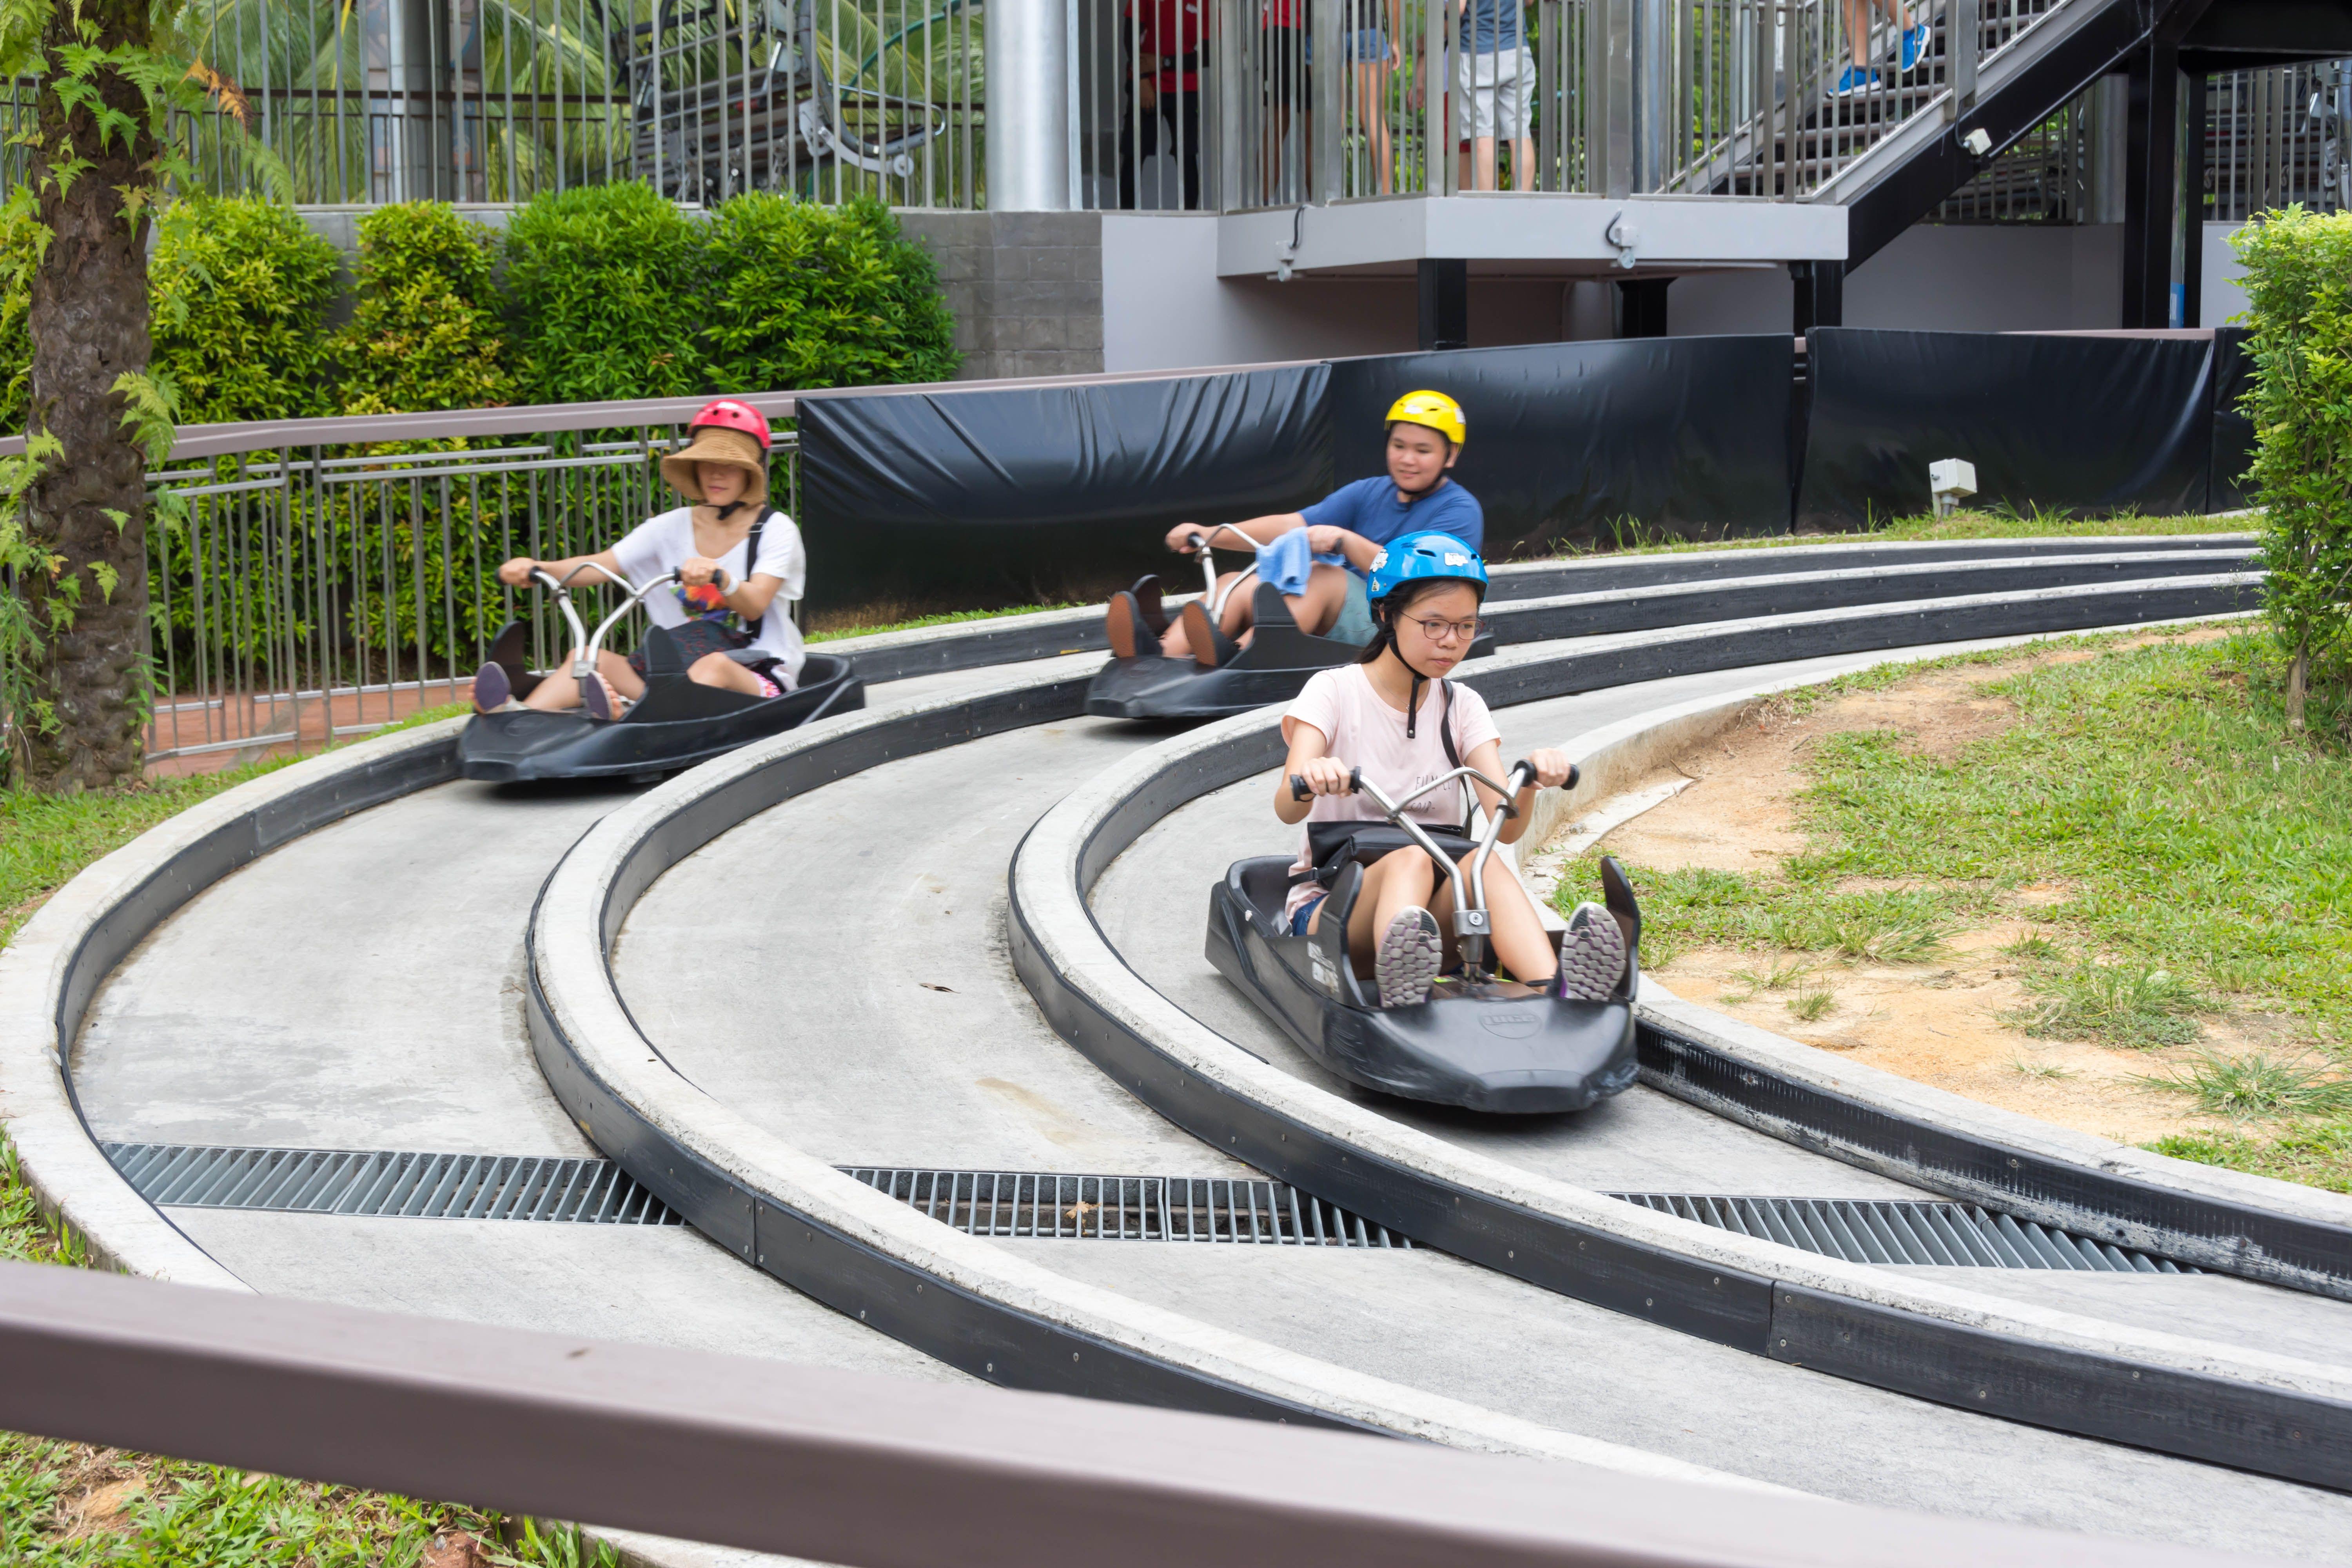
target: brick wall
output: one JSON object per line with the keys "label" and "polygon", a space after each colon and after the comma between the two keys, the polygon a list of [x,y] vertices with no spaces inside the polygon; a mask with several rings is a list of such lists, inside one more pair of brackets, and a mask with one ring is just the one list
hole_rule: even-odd
{"label": "brick wall", "polygon": [[906,210],[898,215],[903,233],[931,249],[939,263],[941,287],[956,322],[956,345],[964,356],[959,379],[1099,373],[1103,368],[1101,217],[1094,213],[959,213]]}

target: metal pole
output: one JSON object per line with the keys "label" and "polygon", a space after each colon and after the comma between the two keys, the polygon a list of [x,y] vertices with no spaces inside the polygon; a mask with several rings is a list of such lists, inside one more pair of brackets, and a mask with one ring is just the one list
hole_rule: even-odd
{"label": "metal pole", "polygon": [[988,209],[1001,211],[1061,211],[1071,205],[1068,26],[1066,0],[992,0],[986,14],[984,65],[989,106],[986,161]]}

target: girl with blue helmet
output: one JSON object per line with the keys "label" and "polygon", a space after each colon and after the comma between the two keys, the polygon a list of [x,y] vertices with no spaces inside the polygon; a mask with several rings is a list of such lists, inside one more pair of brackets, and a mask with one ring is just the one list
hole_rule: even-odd
{"label": "girl with blue helmet", "polygon": [[[1488,574],[1474,546],[1447,533],[1423,531],[1391,541],[1371,563],[1369,584],[1376,630],[1359,663],[1317,673],[1286,711],[1282,725],[1289,756],[1275,788],[1275,813],[1285,824],[1381,820],[1378,810],[1349,788],[1354,767],[1399,800],[1465,763],[1496,780],[1506,777],[1497,727],[1478,694],[1446,679],[1475,636]],[[1440,973],[1456,961],[1451,931],[1452,888],[1422,849],[1407,847],[1370,863],[1349,919],[1348,949],[1375,982],[1383,1008],[1425,1001]],[[1574,921],[1557,955],[1528,894],[1499,859],[1489,864],[1486,879],[1493,955],[1521,984],[1586,1000],[1602,1000],[1624,971],[1624,938],[1613,920]],[[1521,792],[1499,841],[1514,844],[1530,820],[1534,789],[1563,785],[1572,771],[1567,755],[1547,747],[1528,753],[1537,779]],[[1306,828],[1286,911],[1294,935],[1312,932],[1320,918],[1324,889],[1313,879],[1314,859]],[[1440,790],[1410,806],[1407,814],[1429,826],[1460,829],[1461,802]],[[1478,807],[1491,814],[1502,802],[1497,793],[1473,784]],[[1290,775],[1305,779],[1312,798],[1294,799]]]}

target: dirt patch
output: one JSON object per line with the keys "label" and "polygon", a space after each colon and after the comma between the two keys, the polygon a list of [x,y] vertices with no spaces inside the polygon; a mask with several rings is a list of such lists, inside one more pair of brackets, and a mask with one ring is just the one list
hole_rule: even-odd
{"label": "dirt patch", "polygon": [[[1810,1045],[1983,1102],[2130,1144],[2210,1125],[2185,1097],[2134,1081],[2205,1049],[2231,1054],[2274,1044],[2262,1018],[2206,1019],[2206,1039],[2194,1048],[2139,1049],[2034,1039],[2000,1017],[2028,1004],[2017,962],[2002,951],[2035,932],[2031,912],[2067,901],[2071,889],[2050,882],[2008,895],[2016,917],[1951,935],[1945,952],[1929,964],[1889,964],[1707,948],[1683,950],[1658,976],[1675,994]],[[1856,731],[1901,731],[1904,749],[1944,760],[2015,723],[2014,706],[1980,689],[1985,684],[2028,668],[2095,658],[2092,649],[2064,649],[1990,664],[1927,671],[1883,689],[1841,695],[1800,714],[1792,702],[1768,703],[1744,722],[1682,755],[1635,790],[1679,774],[1696,781],[1680,794],[1605,835],[1595,848],[1654,870],[1706,868],[1768,875],[1806,846],[1793,810],[1808,760],[1823,737]],[[1922,885],[1910,879],[1853,877],[1838,884],[1839,892],[1909,891]],[[2202,628],[2177,638],[2138,637],[2121,645],[2213,640],[2227,630]]]}

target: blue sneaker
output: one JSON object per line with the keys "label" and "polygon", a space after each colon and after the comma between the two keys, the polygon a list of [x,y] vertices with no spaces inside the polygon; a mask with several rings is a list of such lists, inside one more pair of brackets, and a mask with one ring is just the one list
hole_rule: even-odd
{"label": "blue sneaker", "polygon": [[1900,46],[1900,70],[1906,74],[1916,69],[1925,59],[1930,48],[1931,37],[1929,26],[1924,21],[1902,35]]}
{"label": "blue sneaker", "polygon": [[1849,65],[1838,80],[1833,89],[1833,96],[1844,97],[1875,89],[1879,84],[1877,72]]}

